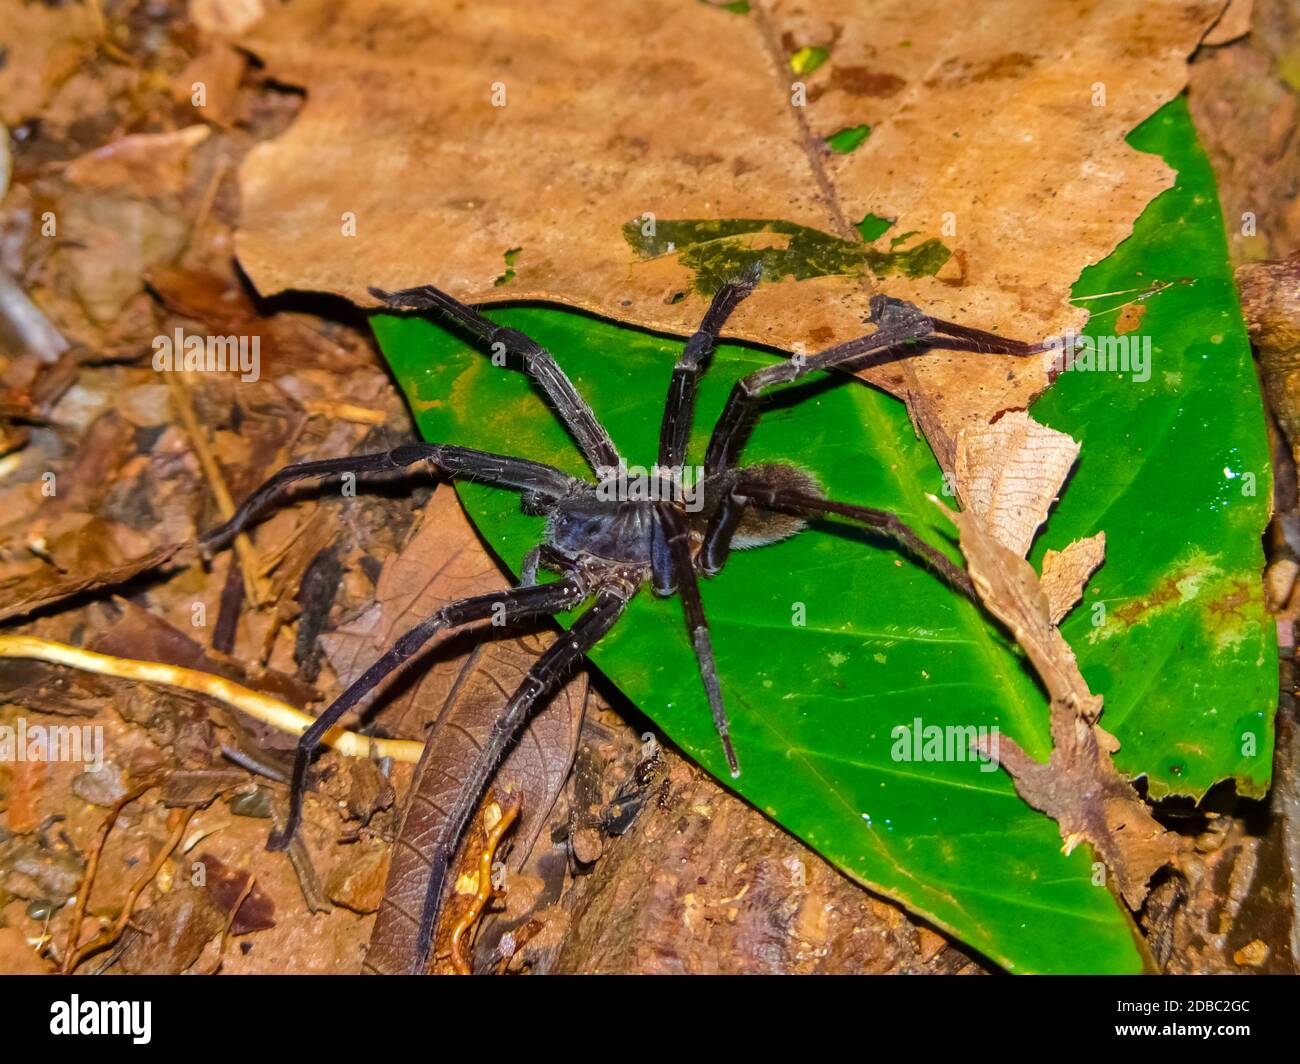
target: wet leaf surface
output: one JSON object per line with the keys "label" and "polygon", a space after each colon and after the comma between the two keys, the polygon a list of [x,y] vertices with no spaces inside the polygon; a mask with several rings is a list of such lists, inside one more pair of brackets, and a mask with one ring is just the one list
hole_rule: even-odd
{"label": "wet leaf surface", "polygon": [[[1126,921],[1106,891],[1093,885],[1085,847],[1064,858],[1053,825],[1018,803],[1007,779],[974,763],[901,762],[891,756],[896,727],[997,726],[1040,761],[1049,754],[1047,701],[1002,633],[933,578],[856,532],[818,527],[786,543],[737,555],[704,590],[743,770],[739,791],[858,879],[895,897],[1013,970],[1135,970],[1139,964]],[[897,403],[859,387],[826,380],[781,393],[761,420],[745,453],[746,462],[794,458],[816,474],[831,496],[893,509],[938,546],[952,546],[934,527],[924,495],[943,491],[943,481]],[[493,367],[488,358],[429,321],[381,316],[375,327],[427,438],[519,454],[583,472],[568,437],[521,375]],[[558,356],[632,462],[653,457],[663,391],[678,348],[670,341],[560,312],[520,309],[501,312],[497,319],[531,333]],[[1183,344],[1186,334],[1159,341],[1165,372],[1184,372],[1200,389],[1143,393],[1128,380],[1070,373],[1075,416],[1108,419],[1125,403],[1141,403],[1146,420],[1129,423],[1127,447],[1142,447],[1141,425],[1175,422],[1184,404],[1235,402],[1231,423],[1187,422],[1183,455],[1204,470],[1225,446],[1238,450],[1263,485],[1268,479],[1258,398],[1244,347],[1228,348],[1211,381],[1199,375],[1205,349]],[[691,755],[725,779],[677,603],[642,596],[592,659]],[[1219,247],[1196,301],[1201,320],[1241,330],[1233,294],[1214,280],[1227,271],[1211,184],[1157,203],[1155,218],[1176,217],[1181,236]],[[1053,545],[1136,523],[1135,502],[1150,521],[1149,498],[1128,494],[1112,478],[1090,485],[1084,467],[1063,495],[1073,520],[1048,522]],[[478,485],[459,488],[472,515],[504,559],[519,557],[541,536],[540,521],[519,515],[515,496]],[[1258,536],[1267,512],[1267,491],[1228,509],[1213,545],[1243,581],[1260,569]],[[704,381],[696,414],[694,461],[734,379],[769,359],[750,349],[723,347]],[[1208,177],[1182,108],[1174,105],[1134,138],[1171,154],[1195,179]],[[1129,733],[1122,709],[1105,723],[1119,738],[1124,773],[1161,772],[1140,731]],[[1234,735],[1216,744],[1215,703],[1200,703],[1207,721],[1205,765],[1218,779],[1243,766]],[[1139,583],[1159,576],[1150,553],[1119,549],[1093,579]],[[1220,665],[1204,658],[1181,657],[1165,682],[1185,703]],[[1271,632],[1259,606],[1242,605],[1243,661],[1271,657]],[[1218,516],[1224,500],[1219,480],[1184,482],[1177,507]],[[1123,640],[1076,639],[1085,675],[1106,647],[1117,656],[1138,653]],[[1150,622],[1159,641],[1178,641],[1186,626],[1176,610]],[[1271,704],[1242,702],[1239,682],[1232,699],[1241,718],[1266,721]],[[1154,665],[1130,661],[1129,684],[1151,684]],[[1274,673],[1256,665],[1247,690],[1264,691]],[[1186,736],[1186,713],[1165,711],[1165,726]],[[1158,225],[1124,249],[1140,263],[1142,242],[1165,231]],[[1255,753],[1242,783],[1267,770],[1267,754]],[[1107,682],[1089,680],[1096,692],[1112,697]],[[791,624],[800,603],[808,626]]]}

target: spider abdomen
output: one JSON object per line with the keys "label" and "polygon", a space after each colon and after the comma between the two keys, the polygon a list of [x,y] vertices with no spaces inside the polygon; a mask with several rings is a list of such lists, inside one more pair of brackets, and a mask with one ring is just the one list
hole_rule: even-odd
{"label": "spider abdomen", "polygon": [[[731,539],[731,546],[737,550],[769,545],[793,536],[806,527],[806,519],[797,515],[750,506],[745,510]],[[764,464],[742,468],[740,478],[754,479],[773,489],[787,489],[822,498],[825,493],[812,475],[794,466],[782,464]]]}

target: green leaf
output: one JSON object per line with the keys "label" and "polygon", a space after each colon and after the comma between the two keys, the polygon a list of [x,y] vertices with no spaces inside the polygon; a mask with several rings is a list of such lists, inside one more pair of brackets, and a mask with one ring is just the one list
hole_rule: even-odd
{"label": "green leaf", "polygon": [[793,53],[790,58],[790,68],[793,73],[801,76],[811,74],[822,66],[829,58],[830,54],[829,49],[819,46],[806,46]]}
{"label": "green leaf", "polygon": [[[1151,795],[1202,794],[1218,780],[1235,775],[1239,792],[1260,796],[1270,779],[1277,686],[1276,629],[1263,604],[1261,534],[1270,514],[1271,470],[1261,399],[1229,262],[1213,173],[1197,141],[1184,99],[1177,99],[1144,123],[1128,139],[1136,148],[1160,154],[1178,171],[1177,183],[1148,206],[1129,239],[1108,258],[1085,272],[1073,290],[1075,301],[1092,310],[1087,335],[1114,335],[1119,314],[1145,307],[1136,333],[1152,341],[1147,381],[1140,372],[1065,372],[1031,411],[1038,419],[1082,442],[1080,463],[1032,557],[1101,528],[1107,533],[1106,563],[1091,580],[1084,602],[1062,626],[1092,689],[1105,695],[1105,726],[1122,741],[1115,763],[1126,776],[1148,775]],[[1106,607],[1103,622],[1094,626],[1096,602]]]}
{"label": "green leaf", "polygon": [[[1063,856],[1057,825],[1020,802],[1005,774],[972,761],[905,760],[898,729],[997,726],[1040,759],[1048,755],[1047,704],[1018,651],[982,613],[881,541],[848,526],[825,522],[784,543],[736,554],[704,591],[743,776],[729,782],[677,603],[643,593],[591,659],[691,756],[854,878],[900,901],[1012,971],[1133,972],[1142,964],[1126,918],[1105,888],[1093,885],[1088,846]],[[1101,374],[1067,373],[1037,411],[1040,419],[1084,438],[1084,460],[1048,530],[1053,545],[1105,528],[1111,539],[1103,595],[1159,583],[1179,539],[1218,557],[1224,573],[1244,573],[1259,560],[1243,543],[1263,525],[1258,501],[1228,504],[1220,482],[1166,471],[1179,487],[1134,482],[1160,473],[1140,457],[1182,423],[1182,410],[1197,411],[1178,439],[1190,469],[1231,451],[1235,468],[1256,470],[1261,500],[1268,497],[1260,403],[1237,345],[1241,329],[1227,277],[1213,189],[1198,180],[1164,195],[1121,254],[1145,263],[1144,244],[1174,225],[1190,248],[1179,276],[1197,277],[1194,302],[1148,320],[1180,338],[1156,337],[1154,375],[1179,372],[1201,394],[1162,386],[1136,397],[1137,385]],[[832,497],[894,510],[954,559],[958,555],[926,493],[942,494],[941,474],[899,402],[868,388],[829,378],[789,388],[770,402],[745,451],[746,462],[793,459],[816,475]],[[530,457],[585,475],[577,449],[527,380],[423,318],[380,315],[374,327],[426,438]],[[550,348],[604,421],[629,462],[653,462],[663,398],[682,342],[616,326],[573,312],[536,308],[492,311],[493,319],[521,328]],[[1147,694],[1105,721],[1125,743],[1121,768],[1152,771],[1168,749],[1128,733],[1128,725],[1152,727],[1146,703],[1170,671],[1183,722],[1205,718],[1196,691],[1216,684],[1223,657],[1145,658],[1124,648],[1143,625],[1159,651],[1192,634],[1179,606],[1156,610],[1129,629],[1089,644],[1086,603],[1066,628],[1100,694],[1147,684]],[[542,520],[521,514],[514,494],[471,483],[457,486],[469,512],[498,554],[513,566],[543,536]],[[722,345],[702,383],[690,460],[695,463],[734,380],[776,357],[744,346]],[[1134,135],[1139,146],[1163,150],[1191,174],[1205,163],[1178,108],[1164,141],[1148,142],[1155,118]],[[1249,603],[1239,648],[1253,645],[1266,668],[1273,652]],[[1157,487],[1172,507],[1150,551],[1141,545]],[[1221,775],[1239,765],[1216,746],[1203,769]],[[1204,515],[1205,543],[1188,534],[1181,507]],[[1213,318],[1224,334],[1209,360],[1204,325]],[[1140,401],[1141,414],[1123,421],[1111,409]],[[1203,737],[1184,726],[1176,742],[1199,743]]]}
{"label": "green leaf", "polygon": [[504,254],[504,261],[505,267],[504,272],[494,280],[494,286],[499,287],[513,281],[516,275],[514,267],[522,248],[516,247],[507,250]]}
{"label": "green leaf", "polygon": [[[897,273],[913,278],[936,274],[952,254],[942,242],[933,237],[906,249],[898,247],[917,234],[913,231],[893,238],[888,252],[805,226],[781,220],[747,219],[659,220],[647,228],[639,217],[624,224],[623,235],[630,248],[643,260],[675,253],[681,265],[693,271],[692,289],[708,299],[724,282],[741,274],[753,263],[761,263],[764,279],[771,280],[789,277],[798,280],[831,275],[883,277]],[[876,216],[870,215],[859,225],[866,225]]]}
{"label": "green leaf", "polygon": [[897,220],[877,215],[869,212],[855,227],[864,241],[870,243],[876,240],[891,228]]}
{"label": "green leaf", "polygon": [[871,129],[870,125],[859,125],[842,129],[826,138],[826,143],[831,150],[839,154],[848,154],[860,147],[870,137]]}

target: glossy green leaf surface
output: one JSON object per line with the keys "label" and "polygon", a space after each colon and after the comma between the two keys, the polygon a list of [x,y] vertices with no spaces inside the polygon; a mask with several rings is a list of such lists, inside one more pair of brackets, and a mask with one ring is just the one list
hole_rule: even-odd
{"label": "glossy green leaf surface", "polygon": [[[1025,806],[1001,771],[958,757],[965,739],[940,754],[923,742],[937,728],[997,727],[1042,759],[1048,754],[1047,705],[1016,647],[978,610],[888,545],[848,525],[826,522],[778,545],[733,554],[725,570],[703,588],[743,776],[728,780],[677,601],[655,599],[647,590],[591,659],[689,755],[853,877],[900,901],[1012,971],[1137,971],[1141,963],[1125,918],[1104,886],[1093,885],[1091,856],[1086,845],[1066,857],[1054,823]],[[944,482],[928,448],[914,434],[902,404],[867,387],[838,379],[812,381],[783,390],[769,404],[743,455],[746,462],[792,460],[814,473],[832,497],[896,511],[929,541],[959,557],[939,513],[926,501]],[[375,316],[375,330],[427,438],[546,461],[575,474],[587,473],[566,431],[523,375],[498,366],[437,324],[415,317]],[[551,349],[602,419],[629,463],[651,464],[672,365],[683,343],[572,313],[535,307],[493,311],[493,318],[526,331]],[[1083,467],[1048,528],[1054,546],[1104,527],[1109,535],[1140,528],[1130,478],[1086,479]],[[1264,440],[1257,395],[1247,385],[1248,360],[1218,363],[1210,404],[1233,412],[1231,424],[1186,440],[1202,458],[1227,446],[1253,460]],[[543,534],[542,520],[520,514],[516,495],[479,484],[458,486],[468,511],[495,550],[514,568]],[[781,356],[724,344],[701,385],[689,461],[700,462],[708,432],[736,378]],[[1075,617],[1067,630],[1108,707],[1121,669],[1141,667],[1131,683],[1161,684],[1169,658],[1132,666],[1125,632],[1088,642]],[[1119,550],[1104,568],[1109,588],[1139,587],[1174,555],[1153,550]],[[1165,750],[1128,735],[1126,724],[1151,729],[1154,718],[1139,691],[1130,712],[1105,720],[1124,742],[1127,772],[1143,753],[1151,759],[1135,770],[1153,771]],[[1116,400],[1099,374],[1067,404],[1074,420],[1103,435]],[[1187,501],[1208,513],[1220,513],[1242,539],[1263,518],[1212,503],[1221,498],[1221,484],[1193,481],[1188,487],[1220,494]],[[1219,222],[1211,185],[1208,203],[1183,195],[1182,229],[1209,241]],[[1189,659],[1173,672],[1184,704],[1214,679],[1212,658]],[[1159,388],[1145,401],[1144,416],[1154,428],[1177,419],[1187,396]],[[1184,114],[1161,147],[1199,160]],[[1181,625],[1165,644],[1187,636],[1178,610],[1155,611],[1147,622],[1155,639],[1169,622]],[[1220,541],[1201,547],[1242,576],[1249,561]],[[1155,372],[1178,372],[1183,339],[1170,339]],[[1219,292],[1219,307],[1200,289],[1194,314],[1236,310]],[[1224,263],[1188,260],[1182,275],[1222,274]],[[1260,656],[1270,654],[1255,619],[1253,635]],[[1259,498],[1267,499],[1267,470],[1259,466]],[[1142,446],[1142,423],[1134,426],[1129,446]],[[1071,432],[1067,417],[1038,417]]]}
{"label": "glossy green leaf surface", "polygon": [[1177,184],[1150,204],[1129,239],[1104,261],[1084,272],[1073,297],[1093,312],[1086,333],[1098,337],[1117,334],[1116,322],[1145,308],[1131,337],[1150,340],[1146,367],[1130,350],[1129,372],[1067,371],[1031,410],[1036,418],[1082,442],[1080,462],[1031,558],[1100,529],[1107,533],[1106,563],[1091,580],[1083,605],[1061,626],[1092,689],[1105,695],[1105,726],[1123,741],[1115,763],[1126,776],[1148,775],[1151,795],[1202,794],[1218,780],[1235,775],[1239,792],[1262,795],[1270,779],[1277,684],[1276,629],[1263,604],[1261,537],[1271,509],[1271,470],[1262,405],[1227,253],[1213,174],[1197,143],[1184,100],[1178,98],[1130,136],[1133,146],[1162,155],[1178,172]]}

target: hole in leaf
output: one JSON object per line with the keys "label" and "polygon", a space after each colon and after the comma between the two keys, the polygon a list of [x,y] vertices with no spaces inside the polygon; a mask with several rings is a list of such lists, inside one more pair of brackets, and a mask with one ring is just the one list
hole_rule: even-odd
{"label": "hole in leaf", "polygon": [[495,279],[494,286],[501,286],[510,282],[515,278],[516,273],[513,267],[522,248],[518,247],[507,250],[504,254],[504,258],[505,268],[504,272]]}
{"label": "hole in leaf", "polygon": [[860,147],[869,137],[871,132],[871,126],[863,124],[842,129],[826,138],[827,145],[834,152],[840,154],[848,154]]}
{"label": "hole in leaf", "polygon": [[865,242],[870,243],[876,240],[895,224],[896,220],[873,214],[867,214],[855,227]]}
{"label": "hole in leaf", "polygon": [[790,66],[793,73],[801,76],[810,74],[819,68],[829,59],[830,53],[829,49],[821,46],[806,46],[795,52],[790,59]]}

